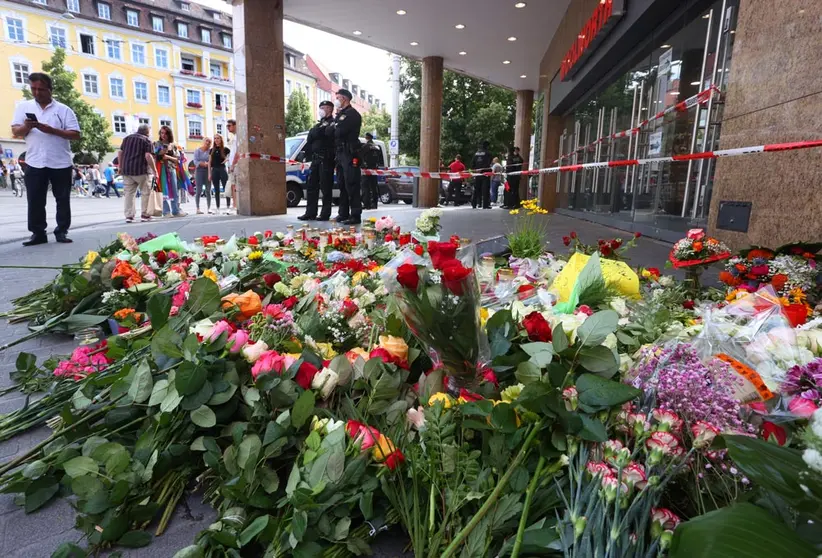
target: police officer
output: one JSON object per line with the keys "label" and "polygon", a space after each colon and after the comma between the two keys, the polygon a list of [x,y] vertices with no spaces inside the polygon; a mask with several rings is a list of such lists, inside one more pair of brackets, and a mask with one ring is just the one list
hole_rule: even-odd
{"label": "police officer", "polygon": [[[481,204],[482,208],[486,209],[490,209],[490,176],[476,176],[474,184],[474,189],[472,197],[472,207],[475,208]],[[476,172],[486,172],[490,171],[492,163],[492,157],[489,148],[489,142],[484,140],[472,159],[471,169]]]}
{"label": "police officer", "polygon": [[361,174],[359,166],[359,152],[361,147],[359,138],[362,120],[359,112],[351,106],[352,93],[345,89],[338,89],[334,105],[337,109],[336,116],[328,132],[333,135],[335,143],[338,187],[340,191],[339,202],[339,213],[335,220],[339,223],[351,225],[360,224],[362,207],[360,197],[360,184]]}
{"label": "police officer", "polygon": [[[377,169],[384,166],[383,156],[382,151],[378,145],[374,143],[373,135],[370,132],[365,134],[366,142],[362,147],[360,152],[361,168],[372,169]],[[378,205],[379,194],[378,177],[375,175],[363,175],[361,180],[362,182],[362,197],[364,209],[377,209]]]}
{"label": "police officer", "polygon": [[[504,196],[504,208],[509,209],[517,209],[520,205],[520,191],[519,191],[521,175],[516,174],[507,176],[508,187],[505,191]],[[506,161],[506,173],[519,172],[523,170],[523,159],[520,155],[520,147],[514,146]]]}
{"label": "police officer", "polygon": [[[334,137],[328,132],[334,120],[332,114],[334,106],[332,102],[326,100],[319,104],[321,118],[309,132],[305,147],[306,160],[310,160],[311,164],[307,187],[307,205],[305,213],[297,218],[301,221],[312,220],[326,221],[330,219],[332,208],[332,194],[335,165],[334,158]],[[322,190],[322,212],[317,217],[318,204],[320,192]]]}

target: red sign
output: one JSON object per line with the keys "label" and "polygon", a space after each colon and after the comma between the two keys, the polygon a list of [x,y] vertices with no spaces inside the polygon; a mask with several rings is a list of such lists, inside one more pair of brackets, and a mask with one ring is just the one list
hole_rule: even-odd
{"label": "red sign", "polygon": [[590,55],[594,50],[597,44],[607,35],[607,31],[624,15],[624,0],[601,0],[593,14],[582,28],[572,46],[566,54],[561,64],[560,77],[563,81],[573,76],[575,72]]}

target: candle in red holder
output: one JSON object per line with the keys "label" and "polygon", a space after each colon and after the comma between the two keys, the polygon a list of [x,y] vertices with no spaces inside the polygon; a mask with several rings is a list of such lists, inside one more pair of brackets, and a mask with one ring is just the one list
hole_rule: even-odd
{"label": "candle in red holder", "polygon": [[411,241],[411,234],[409,233],[401,233],[399,237],[399,244],[400,246],[404,246],[410,243]]}

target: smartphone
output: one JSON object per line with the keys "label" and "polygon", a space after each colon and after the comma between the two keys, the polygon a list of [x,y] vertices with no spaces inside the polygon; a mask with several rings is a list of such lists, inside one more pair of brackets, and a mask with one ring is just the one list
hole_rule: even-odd
{"label": "smartphone", "polygon": [[31,113],[25,113],[27,121],[28,120],[32,120],[30,121],[38,122],[38,120],[35,114]]}

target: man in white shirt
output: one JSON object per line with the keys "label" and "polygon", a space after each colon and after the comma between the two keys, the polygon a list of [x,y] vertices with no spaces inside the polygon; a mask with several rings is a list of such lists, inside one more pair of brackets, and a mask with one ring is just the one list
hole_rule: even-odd
{"label": "man in white shirt", "polygon": [[52,99],[52,81],[50,76],[44,73],[31,73],[29,79],[33,100],[24,101],[17,106],[12,123],[12,132],[15,137],[24,137],[26,141],[26,158],[27,170],[24,178],[27,192],[28,212],[28,228],[33,236],[22,245],[30,246],[47,243],[46,203],[49,182],[56,202],[56,227],[54,232],[57,242],[64,243],[73,242],[66,236],[71,223],[70,198],[73,162],[70,141],[81,139],[79,123],[74,112],[67,106]]}

